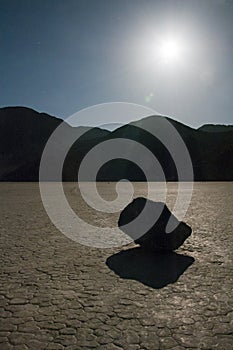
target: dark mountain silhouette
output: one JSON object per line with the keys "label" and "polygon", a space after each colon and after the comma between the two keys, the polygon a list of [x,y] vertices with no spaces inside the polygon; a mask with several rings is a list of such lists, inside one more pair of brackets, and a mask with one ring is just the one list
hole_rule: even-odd
{"label": "dark mountain silhouette", "polygon": [[[52,133],[63,120],[44,113],[39,113],[31,109],[23,107],[7,107],[0,109],[0,181],[38,181],[40,159],[47,140]],[[75,128],[65,124],[67,135],[75,133],[81,130],[86,132],[79,140],[74,143],[67,155],[63,169],[63,181],[76,181],[78,168],[82,159],[92,147],[105,140],[117,138],[128,138],[139,142],[152,151],[161,164],[167,181],[177,181],[177,173],[175,164],[168,151],[161,142],[150,133],[141,129],[145,127],[151,131],[155,130],[159,133],[162,127],[161,116],[152,116],[120,127],[112,132],[98,128],[81,127]],[[166,117],[177,130],[183,139],[190,153],[194,170],[194,177],[196,181],[233,181],[233,174],[232,158],[233,154],[233,126],[211,125],[205,125],[198,129],[194,129],[172,119]],[[145,177],[142,171],[132,162],[122,159],[117,159],[104,164],[97,175],[97,181],[116,181],[123,178],[136,181],[144,181]],[[152,180],[161,180],[155,176]],[[88,176],[82,180],[88,180]]]}
{"label": "dark mountain silhouette", "polygon": [[[8,107],[0,109],[0,181],[37,181],[39,172],[38,173],[41,156],[46,143],[52,133],[63,121],[63,120],[44,113],[39,113],[29,108],[21,107]],[[82,129],[85,133],[81,139],[88,145],[90,140],[95,140],[95,138],[102,137],[110,132],[105,130],[87,127],[73,128],[66,123],[67,133],[72,133],[76,129]]]}
{"label": "dark mountain silhouette", "polygon": [[202,125],[198,130],[200,131],[213,132],[224,132],[233,131],[233,125],[214,124],[206,124]]}

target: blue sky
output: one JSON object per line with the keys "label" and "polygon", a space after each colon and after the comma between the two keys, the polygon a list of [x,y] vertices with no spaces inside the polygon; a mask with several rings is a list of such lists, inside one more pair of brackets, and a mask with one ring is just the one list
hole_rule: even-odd
{"label": "blue sky", "polygon": [[[114,101],[120,101],[141,104],[195,127],[205,123],[232,123],[233,100],[232,96],[233,76],[233,2],[229,0],[174,0],[170,1],[130,0],[42,0],[38,1],[14,0],[0,0],[0,84],[1,88],[0,99],[0,106],[20,105],[26,106],[54,115],[65,118],[83,108],[96,104]],[[169,36],[173,39],[182,38],[184,49],[177,61],[166,63],[161,62],[157,50],[159,40],[164,40]]]}

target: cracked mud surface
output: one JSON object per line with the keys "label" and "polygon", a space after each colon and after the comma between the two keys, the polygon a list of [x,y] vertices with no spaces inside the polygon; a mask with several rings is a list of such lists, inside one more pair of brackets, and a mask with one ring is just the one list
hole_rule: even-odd
{"label": "cracked mud surface", "polygon": [[[196,183],[191,204],[184,221],[191,225],[193,232],[191,236],[177,252],[181,256],[195,258],[178,277],[178,281],[174,282],[172,269],[176,269],[176,263],[166,264],[166,258],[160,269],[166,276],[165,286],[157,284],[156,270],[143,282],[143,275],[131,274],[122,277],[105,263],[121,252],[121,248],[99,249],[83,246],[70,240],[59,232],[50,221],[42,206],[37,184],[31,183],[14,184],[0,183],[1,209],[1,269],[0,292],[0,346],[1,350],[16,349],[55,349],[104,349],[108,350],[203,349],[233,350],[233,270],[232,266],[233,240],[233,183]],[[67,191],[77,208],[81,202],[75,201],[73,184],[67,184]],[[101,221],[102,225],[109,220],[117,220],[115,214],[108,220],[103,214]],[[174,194],[170,183],[171,190],[167,197],[172,203]],[[88,215],[83,206],[83,216]],[[124,247],[123,255],[128,256]],[[140,265],[137,255],[135,261]],[[137,184],[139,191],[141,185]]]}

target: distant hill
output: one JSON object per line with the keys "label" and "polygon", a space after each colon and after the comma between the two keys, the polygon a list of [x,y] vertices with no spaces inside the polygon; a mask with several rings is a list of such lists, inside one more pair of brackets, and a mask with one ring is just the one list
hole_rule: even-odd
{"label": "distant hill", "polygon": [[112,131],[124,125],[125,124],[117,123],[106,123],[108,124],[104,124],[100,126],[102,128],[103,130],[103,128],[108,130],[111,131]]}
{"label": "distant hill", "polygon": [[233,125],[229,125],[215,124],[206,124],[202,125],[198,130],[200,131],[211,132],[224,132],[233,131]]}
{"label": "distant hill", "polygon": [[[38,181],[40,159],[45,145],[50,135],[62,121],[61,119],[23,107],[8,107],[0,109],[0,181]],[[211,125],[205,125],[198,129],[194,129],[167,117],[182,137],[190,153],[193,165],[195,181],[233,181],[233,126]],[[75,133],[81,128],[86,132],[71,148],[67,155],[63,169],[63,181],[76,181],[78,168],[83,158],[92,147],[105,140],[116,138],[127,138],[138,141],[152,151],[162,165],[167,181],[177,181],[177,172],[174,162],[167,150],[152,134],[141,129],[145,127],[151,131],[161,132],[161,119],[166,117],[152,116],[120,127],[112,131],[96,128],[82,127],[76,128],[66,125],[68,135]],[[141,181],[145,180],[143,172],[131,162],[121,159],[107,162],[100,170],[97,177],[97,181],[115,181],[124,178],[136,181]],[[150,180],[161,180],[156,177]],[[140,153],[135,156],[140,157]]]}
{"label": "distant hill", "polygon": [[[63,120],[44,113],[39,113],[32,109],[23,107],[8,107],[4,108],[0,108],[0,181],[38,181],[39,166],[42,153],[46,143],[52,133],[63,121]],[[109,131],[96,128],[84,127],[78,128],[86,132],[82,138],[87,143],[96,138],[104,136],[109,133]],[[69,133],[74,132],[73,128],[66,123],[67,132]]]}

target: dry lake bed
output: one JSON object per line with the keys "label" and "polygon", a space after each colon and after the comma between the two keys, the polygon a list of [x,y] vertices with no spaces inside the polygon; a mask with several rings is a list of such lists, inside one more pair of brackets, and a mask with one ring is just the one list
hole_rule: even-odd
{"label": "dry lake bed", "polygon": [[[233,183],[195,183],[192,200],[184,221],[192,227],[193,233],[179,250],[175,254],[163,255],[144,254],[137,247],[100,249],[85,246],[71,240],[64,235],[52,224],[43,207],[37,183],[0,183],[1,235],[0,330],[0,350],[17,349],[21,350],[58,349],[154,350],[159,349],[210,349],[233,350],[233,342]],[[116,224],[119,214],[98,214],[88,208],[80,198],[75,184],[65,184],[66,195],[73,208],[82,218],[103,226]],[[101,183],[100,190],[107,199],[115,196],[112,184]],[[172,209],[176,194],[176,185],[171,183],[168,187],[168,206]],[[143,195],[146,184],[136,183],[136,195]]]}

